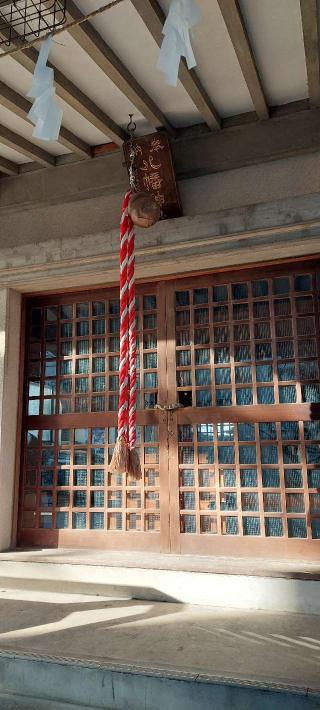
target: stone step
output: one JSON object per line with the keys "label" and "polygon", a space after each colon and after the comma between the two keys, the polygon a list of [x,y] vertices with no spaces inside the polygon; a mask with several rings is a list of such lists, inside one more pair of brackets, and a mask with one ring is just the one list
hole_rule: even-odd
{"label": "stone step", "polygon": [[171,672],[162,668],[142,668],[117,664],[97,664],[61,658],[51,658],[18,653],[0,652],[0,710],[65,710],[149,710],[212,710],[229,710],[233,708],[240,710],[284,710],[320,710],[320,692],[301,687],[295,687],[278,684],[240,681],[236,679],[210,676],[203,674]]}
{"label": "stone step", "polygon": [[[50,700],[33,696],[28,697],[12,692],[0,692],[0,706],[1,710],[85,710],[86,706],[77,704],[63,703],[58,702],[55,700]],[[90,705],[90,710],[101,710],[98,708]],[[109,710],[107,707],[103,710]]]}
{"label": "stone step", "polygon": [[250,561],[220,560],[216,561],[209,558],[194,558],[193,562],[181,556],[146,554],[99,553],[95,556],[94,551],[48,551],[16,552],[0,555],[0,586],[13,588],[99,595],[129,599],[141,599],[153,601],[166,601],[243,609],[257,609],[273,611],[284,611],[292,613],[320,614],[320,583],[319,566],[310,566],[299,570],[299,566],[264,561],[264,567]]}

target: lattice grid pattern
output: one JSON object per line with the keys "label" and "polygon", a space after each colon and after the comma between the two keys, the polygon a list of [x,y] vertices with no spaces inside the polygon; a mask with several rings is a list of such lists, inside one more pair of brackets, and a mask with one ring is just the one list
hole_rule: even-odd
{"label": "lattice grid pattern", "polygon": [[224,422],[216,424],[178,425],[180,501],[180,520],[182,533],[302,538],[320,538],[320,421],[287,422],[232,423]]}
{"label": "lattice grid pattern", "polygon": [[[89,301],[85,299],[81,302],[46,306],[36,306],[31,309],[28,322],[28,365],[28,395],[27,414],[30,416],[111,411],[118,411],[119,365],[119,303],[117,299]],[[155,294],[137,297],[137,345],[138,353],[137,366],[138,408],[153,408],[157,401],[158,382],[157,333],[157,302]]]}
{"label": "lattice grid pattern", "polygon": [[117,433],[116,427],[100,428],[28,430],[26,434],[23,487],[23,511],[22,526],[26,529],[82,529],[124,531],[136,531],[159,532],[160,523],[159,480],[159,438],[158,427],[148,425],[138,428],[138,440],[143,473],[142,481],[138,481],[124,474],[111,474],[108,467],[111,460]]}
{"label": "lattice grid pattern", "polygon": [[215,286],[180,290],[176,291],[176,378],[179,402],[184,405],[198,407],[216,407],[299,403],[303,402],[320,403],[319,366],[319,331],[318,300],[320,281],[316,282],[316,275],[309,272],[248,281],[221,284]]}

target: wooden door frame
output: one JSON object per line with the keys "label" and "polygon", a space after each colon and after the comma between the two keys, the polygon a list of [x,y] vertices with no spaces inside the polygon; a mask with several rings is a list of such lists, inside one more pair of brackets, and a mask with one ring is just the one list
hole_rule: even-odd
{"label": "wooden door frame", "polygon": [[[170,551],[179,554],[233,555],[254,557],[262,555],[277,558],[295,558],[302,556],[308,559],[314,559],[319,555],[320,539],[310,539],[311,529],[310,516],[306,516],[309,539],[266,537],[261,524],[261,537],[239,536],[191,534],[180,533],[178,430],[179,424],[187,424],[229,422],[266,422],[299,421],[300,435],[303,421],[320,419],[320,404],[299,403],[295,404],[281,404],[278,400],[277,404],[267,405],[256,404],[243,406],[237,405],[225,407],[186,407],[169,413],[169,456],[170,462],[169,479],[170,501]],[[236,271],[232,270],[191,276],[171,280],[167,285],[167,342],[168,402],[173,403],[177,400],[176,367],[175,291],[209,287],[220,284],[275,277],[283,275],[283,263],[272,265],[262,271],[260,267],[247,268]],[[319,259],[314,259],[285,263],[288,274],[307,272],[309,262],[313,271],[320,266]],[[319,320],[320,304],[315,305],[316,336],[320,355],[320,329]],[[286,515],[284,481],[282,481],[279,491],[282,497],[282,519],[286,528]],[[258,514],[262,522],[264,511],[262,504],[262,491],[259,490],[260,509]],[[301,490],[306,500],[309,495],[305,480],[304,486]],[[250,324],[250,335],[254,343],[253,324]],[[294,330],[293,339],[296,335],[295,313],[293,313]],[[196,498],[196,515],[199,516],[199,502]],[[270,321],[274,329],[274,315],[271,311]],[[301,463],[306,467],[305,453],[303,445],[303,459]],[[278,440],[280,443],[279,426],[277,423]],[[274,354],[271,364],[275,365],[276,359]],[[194,370],[194,363],[191,356],[191,369]],[[276,337],[273,331],[272,343]],[[213,324],[210,317],[209,328]],[[218,499],[219,485],[216,489]],[[192,306],[191,309],[191,327],[192,325]],[[242,494],[238,486],[237,493]]]}
{"label": "wooden door frame", "polygon": [[[199,554],[199,540],[192,541],[190,536],[180,535],[179,512],[176,502],[178,487],[176,478],[178,469],[177,460],[177,423],[201,421],[202,417],[209,417],[210,421],[221,421],[222,412],[213,408],[191,411],[186,409],[168,414],[158,411],[158,416],[161,449],[168,452],[167,461],[160,464],[160,496],[162,517],[160,539],[160,549],[164,552],[194,552]],[[202,286],[204,278],[214,277],[215,283],[222,283],[229,279],[240,282],[248,278],[261,278],[262,264],[254,266],[213,270],[199,274],[173,277],[164,277],[153,282],[140,283],[139,288],[141,293],[149,291],[157,286],[165,317],[160,323],[161,335],[159,342],[158,357],[166,363],[166,371],[159,369],[159,404],[168,404],[175,400],[175,354],[172,337],[174,317],[174,309],[170,303],[169,293],[174,293],[175,287]],[[247,539],[244,552],[243,538],[225,539],[209,536],[200,536],[202,554],[254,555],[263,554],[270,557],[306,555],[312,557],[319,551],[319,541],[294,540],[284,541],[269,539],[264,541],[264,545],[257,546],[258,540]],[[102,287],[63,292],[52,294],[27,296],[23,298],[23,310],[25,310],[27,299],[35,302],[56,303],[59,297],[65,304],[76,297],[95,298],[110,291],[115,291],[115,286]],[[320,262],[312,256],[298,259],[282,260],[276,263],[268,262],[264,269],[264,273],[277,275],[283,272],[284,264],[290,273],[300,268],[305,272],[310,262],[313,267]],[[248,421],[257,420],[257,416],[262,417],[261,421],[274,421],[276,411],[280,418],[281,410],[274,410],[275,405],[271,405],[273,414],[266,409],[267,405],[262,405],[260,413],[255,405],[252,411],[246,406],[244,415]],[[308,405],[286,405],[286,420],[306,417]],[[224,421],[239,421],[239,407],[228,407]],[[125,543],[118,549],[130,549],[129,536],[123,530],[121,534]],[[21,362],[24,363],[24,351],[25,335],[22,323],[21,354]],[[24,396],[24,377],[21,377],[19,397],[20,403]],[[20,445],[18,441],[17,446],[17,470],[20,475]],[[116,540],[109,530],[110,548],[116,549]],[[319,405],[313,405],[313,418],[320,418]],[[63,544],[73,546],[75,542],[66,536]],[[111,420],[108,413],[103,413],[104,423]],[[16,540],[16,527],[14,524],[13,535],[13,545]],[[101,541],[97,539],[96,546],[106,546]],[[18,481],[16,481],[16,502],[18,499]],[[66,425],[66,415],[62,415],[64,426]],[[100,535],[89,530],[90,535]],[[46,542],[50,545],[50,533]],[[76,417],[71,415],[74,423]],[[19,416],[20,424],[23,416]]]}

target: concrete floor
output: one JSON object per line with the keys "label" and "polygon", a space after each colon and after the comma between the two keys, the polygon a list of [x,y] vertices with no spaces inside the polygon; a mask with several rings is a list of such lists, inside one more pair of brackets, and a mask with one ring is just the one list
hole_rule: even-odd
{"label": "concrete floor", "polygon": [[268,559],[264,557],[257,558],[192,555],[183,555],[146,552],[85,549],[60,548],[56,549],[38,549],[34,548],[29,550],[20,549],[0,553],[0,562],[49,562],[53,564],[64,564],[117,567],[153,569],[212,573],[221,574],[266,576],[271,577],[320,580],[320,561],[306,561],[302,557],[298,560]]}
{"label": "concrete floor", "polygon": [[139,672],[139,667],[159,675],[159,672],[203,674],[211,677],[253,682],[258,685],[277,685],[320,692],[320,618],[313,616],[195,607],[172,603],[148,602],[48,592],[0,589],[0,652],[10,651],[67,659],[74,659],[129,667]]}

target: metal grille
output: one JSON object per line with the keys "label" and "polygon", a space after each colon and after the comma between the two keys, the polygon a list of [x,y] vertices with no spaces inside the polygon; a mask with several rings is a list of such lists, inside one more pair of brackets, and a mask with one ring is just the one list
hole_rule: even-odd
{"label": "metal grille", "polygon": [[45,33],[49,33],[66,22],[66,0],[51,0],[51,3],[44,0],[0,0],[0,45],[5,45],[9,46],[12,42],[16,44],[27,39],[36,39]]}

